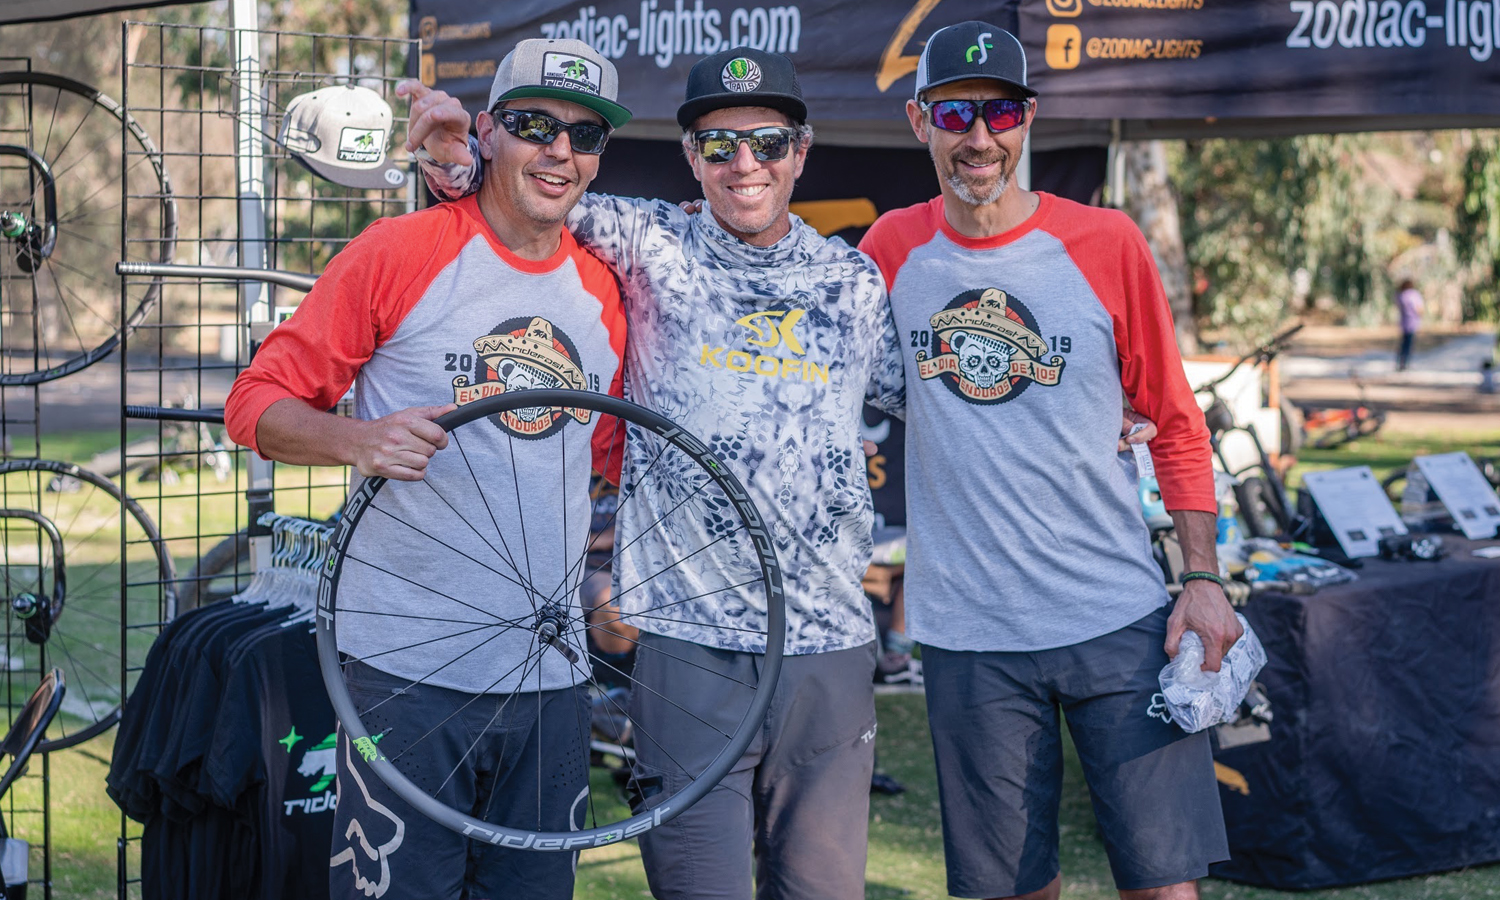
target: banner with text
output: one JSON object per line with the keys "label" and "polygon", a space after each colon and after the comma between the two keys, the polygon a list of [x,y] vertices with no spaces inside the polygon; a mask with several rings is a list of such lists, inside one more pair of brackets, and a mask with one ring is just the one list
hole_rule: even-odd
{"label": "banner with text", "polygon": [[1044,116],[1101,119],[1453,115],[1494,118],[1500,111],[1500,0],[1280,0],[1021,0],[1020,27],[1034,83],[1045,99]]}
{"label": "banner with text", "polygon": [[472,111],[483,107],[498,60],[519,40],[530,37],[581,38],[613,61],[620,72],[621,100],[640,120],[672,120],[690,67],[699,57],[739,45],[785,53],[795,61],[814,123],[898,120],[912,89],[917,59],[927,35],[940,27],[977,16],[1015,30],[1027,49],[1032,82],[1042,93],[1044,118],[1107,119],[1435,115],[1493,118],[1500,107],[1500,0],[1003,0],[978,5],[971,0],[770,0],[759,5],[749,0],[412,0],[411,28],[421,43],[420,78],[461,98]]}

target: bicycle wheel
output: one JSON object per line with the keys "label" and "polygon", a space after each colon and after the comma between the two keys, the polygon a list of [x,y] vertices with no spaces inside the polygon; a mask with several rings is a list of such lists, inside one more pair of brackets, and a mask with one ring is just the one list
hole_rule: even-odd
{"label": "bicycle wheel", "polygon": [[1244,475],[1245,469],[1234,477],[1240,479],[1234,490],[1249,536],[1273,538],[1287,533],[1289,526],[1289,518],[1267,478],[1262,475]]}
{"label": "bicycle wheel", "polygon": [[156,527],[145,511],[110,481],[74,464],[49,460],[23,459],[0,462],[0,576],[3,580],[6,626],[4,678],[7,716],[15,717],[39,676],[54,667],[62,669],[68,690],[62,713],[51,724],[39,749],[45,752],[75,745],[106,731],[118,720],[122,703],[136,675],[128,672],[121,658],[142,662],[153,637],[149,630],[134,630],[122,638],[122,621],[137,623],[163,620],[172,614],[173,565]]}
{"label": "bicycle wheel", "polygon": [[[760,515],[739,482],[706,446],[664,417],[613,397],[589,392],[536,389],[471,402],[436,420],[451,436],[418,483],[367,479],[352,493],[336,530],[318,598],[317,627],[320,664],[336,714],[353,747],[392,791],[439,824],[477,840],[523,849],[568,851],[623,841],[671,819],[707,793],[740,757],[763,720],[779,671],[786,626],[779,565]],[[497,772],[529,747],[479,742],[488,734],[506,731],[528,709],[542,710],[539,694],[553,689],[560,674],[615,723],[611,745],[649,741],[675,763],[674,749],[687,735],[654,732],[637,712],[654,703],[721,747],[703,767],[681,766],[691,781],[633,814],[604,790],[587,790],[587,808],[570,830],[542,827],[542,722],[534,728],[538,787],[533,818],[530,797],[500,799],[519,808],[493,813],[494,796],[480,809],[455,809],[433,796],[461,772],[424,770],[423,759],[436,756],[428,737],[471,707],[484,725],[462,756]],[[592,650],[586,638],[601,626],[585,619],[578,596],[589,545],[615,518],[590,533],[586,472],[572,467],[566,467],[571,423],[555,431],[542,427],[568,416],[584,422],[597,413],[610,437],[629,436],[617,521],[649,524],[616,534],[612,619],[649,632],[682,628],[765,649],[754,683],[702,666],[702,679],[729,678],[732,701],[707,709],[655,690]],[[420,734],[380,709],[394,692],[351,694],[346,679],[355,664],[380,668],[411,688],[464,677],[482,682],[448,718]],[[590,703],[577,703],[578,715],[551,720],[578,759],[587,759],[590,747]],[[503,441],[509,461],[497,471],[476,470],[470,460],[484,441]],[[635,694],[629,703],[594,678],[598,666],[606,666]],[[434,511],[438,524],[420,530],[403,512],[417,502]],[[518,440],[505,424],[523,424],[551,435],[543,440]],[[713,537],[700,546],[684,542],[684,521]],[[560,482],[579,508],[552,509]],[[418,601],[397,611],[392,599],[405,591]],[[423,665],[408,671],[402,654],[419,652]],[[386,726],[373,733],[364,720],[374,717]],[[733,625],[717,620],[724,610],[734,610]],[[648,793],[630,776],[631,793]],[[548,758],[548,774],[566,760]]]}
{"label": "bicycle wheel", "polygon": [[52,380],[79,370],[108,355],[144,318],[160,294],[160,280],[128,279],[123,285],[114,270],[123,243],[125,261],[164,263],[171,259],[177,232],[177,212],[161,156],[146,132],[111,99],[86,84],[58,75],[30,72],[0,72],[0,385],[28,385]]}

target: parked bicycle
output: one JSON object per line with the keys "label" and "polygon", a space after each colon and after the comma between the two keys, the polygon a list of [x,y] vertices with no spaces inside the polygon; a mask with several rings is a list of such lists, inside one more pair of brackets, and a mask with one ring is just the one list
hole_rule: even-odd
{"label": "parked bicycle", "polygon": [[[1289,537],[1301,532],[1304,523],[1291,501],[1279,470],[1252,423],[1239,424],[1218,389],[1246,363],[1258,366],[1268,363],[1286,348],[1290,340],[1303,326],[1297,323],[1239,359],[1222,375],[1195,388],[1195,394],[1206,394],[1211,398],[1205,413],[1213,454],[1221,469],[1237,480],[1234,490],[1248,534],[1253,537]],[[1224,452],[1222,444],[1224,436],[1236,432],[1246,434],[1255,449],[1256,462],[1239,468],[1232,467]]]}

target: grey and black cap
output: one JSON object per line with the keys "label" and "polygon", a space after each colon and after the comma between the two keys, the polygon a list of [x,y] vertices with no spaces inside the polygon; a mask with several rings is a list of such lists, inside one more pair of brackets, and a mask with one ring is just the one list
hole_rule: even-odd
{"label": "grey and black cap", "polygon": [[971,20],[942,28],[929,38],[920,56],[916,76],[915,96],[919,101],[924,92],[939,85],[971,79],[990,79],[1010,85],[1022,91],[1026,97],[1034,97],[1038,93],[1027,85],[1027,63],[1023,47],[1015,36],[1000,27],[983,22]]}
{"label": "grey and black cap", "polygon": [[337,184],[360,189],[393,189],[406,185],[407,175],[403,168],[390,160],[387,152],[393,121],[392,110],[380,94],[366,87],[351,85],[336,85],[296,96],[287,105],[277,141],[313,173]]}
{"label": "grey and black cap", "polygon": [[694,64],[688,75],[685,100],[677,112],[677,122],[686,130],[701,116],[716,109],[742,107],[767,107],[783,112],[799,125],[807,120],[807,110],[791,59],[780,54],[740,47],[706,57]]}
{"label": "grey and black cap", "polygon": [[631,119],[631,112],[617,102],[619,86],[615,65],[587,44],[577,40],[528,39],[520,42],[504,57],[496,71],[487,106],[491,111],[499,102],[524,98],[550,98],[575,103],[599,113],[612,128],[619,128]]}

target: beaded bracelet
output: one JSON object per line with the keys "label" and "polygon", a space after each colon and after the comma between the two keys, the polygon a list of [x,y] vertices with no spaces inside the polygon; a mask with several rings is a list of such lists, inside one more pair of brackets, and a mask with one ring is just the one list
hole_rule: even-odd
{"label": "beaded bracelet", "polygon": [[1191,571],[1182,574],[1180,578],[1180,583],[1185,586],[1189,581],[1196,580],[1204,580],[1211,581],[1222,588],[1225,582],[1218,574],[1206,571]]}

